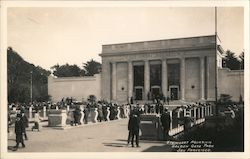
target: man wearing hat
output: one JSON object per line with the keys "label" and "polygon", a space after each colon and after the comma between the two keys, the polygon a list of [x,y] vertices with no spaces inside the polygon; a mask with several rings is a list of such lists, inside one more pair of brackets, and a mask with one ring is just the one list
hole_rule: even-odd
{"label": "man wearing hat", "polygon": [[163,130],[163,136],[164,140],[167,140],[169,138],[169,134],[168,133],[170,128],[171,118],[169,112],[168,114],[168,110],[169,109],[165,108],[163,113],[162,114],[160,120],[161,118],[161,122]]}
{"label": "man wearing hat", "polygon": [[138,112],[134,111],[132,111],[130,115],[128,126],[129,134],[128,139],[128,143],[129,145],[129,141],[131,137],[131,142],[133,148],[134,146],[134,136],[135,138],[136,146],[139,147],[139,129],[140,121]]}
{"label": "man wearing hat", "polygon": [[22,147],[26,147],[25,146],[23,138],[24,126],[22,119],[21,121],[22,116],[21,114],[17,114],[16,120],[15,123],[15,128],[16,140],[16,144],[15,148],[18,149],[20,142],[22,145]]}

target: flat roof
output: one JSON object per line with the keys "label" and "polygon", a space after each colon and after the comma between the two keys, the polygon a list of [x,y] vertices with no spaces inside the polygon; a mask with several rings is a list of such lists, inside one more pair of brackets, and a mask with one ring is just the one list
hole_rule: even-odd
{"label": "flat roof", "polygon": [[216,40],[215,39],[215,35],[207,35],[205,36],[185,37],[184,38],[164,39],[160,40],[144,41],[135,42],[123,43],[110,44],[102,45],[102,53],[99,55],[102,56],[105,54],[113,54],[117,53],[134,52],[142,51],[159,50],[171,50],[175,49],[194,48],[200,48],[215,47]]}

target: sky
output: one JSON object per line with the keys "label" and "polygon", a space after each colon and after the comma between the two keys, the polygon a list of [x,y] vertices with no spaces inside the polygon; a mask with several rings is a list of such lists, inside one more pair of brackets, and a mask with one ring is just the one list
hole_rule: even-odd
{"label": "sky", "polygon": [[[18,8],[8,8],[7,17],[7,44],[10,46],[24,58],[24,60],[47,69],[57,64],[61,65],[66,63],[75,64],[82,67],[85,62],[91,59],[101,62],[100,54],[102,50],[102,45],[107,44],[130,42],[155,40],[177,38],[210,35],[214,34],[215,30],[215,15],[213,7],[133,7],[104,7],[54,8],[20,7]],[[221,40],[224,50],[230,50],[234,52],[238,55],[244,50],[243,43],[244,10],[240,7],[218,7],[218,34]]]}

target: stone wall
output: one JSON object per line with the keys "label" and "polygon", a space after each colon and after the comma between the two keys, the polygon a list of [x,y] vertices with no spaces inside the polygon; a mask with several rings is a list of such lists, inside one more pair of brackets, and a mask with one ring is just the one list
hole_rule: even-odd
{"label": "stone wall", "polygon": [[89,95],[95,95],[97,99],[101,99],[101,74],[96,74],[95,76],[85,77],[61,77],[59,78],[51,76],[48,77],[48,94],[51,96],[52,102],[56,102],[61,101],[62,98],[72,97],[76,99],[78,101],[82,101],[82,99],[87,99]]}
{"label": "stone wall", "polygon": [[116,76],[117,80],[116,92],[117,96],[117,101],[120,103],[127,103],[128,99],[128,66],[127,66],[128,64],[124,62],[125,63],[117,63],[117,72]]}
{"label": "stone wall", "polygon": [[185,65],[186,63],[185,69],[186,67],[185,73],[186,77],[185,78],[185,99],[188,101],[192,100],[194,101],[198,101],[200,98],[200,63],[199,58],[186,58],[186,60]]}
{"label": "stone wall", "polygon": [[220,96],[220,94],[228,94],[232,96],[232,100],[238,102],[241,94],[244,101],[244,71],[242,70],[231,70],[227,68],[223,68],[218,70],[218,96]]}

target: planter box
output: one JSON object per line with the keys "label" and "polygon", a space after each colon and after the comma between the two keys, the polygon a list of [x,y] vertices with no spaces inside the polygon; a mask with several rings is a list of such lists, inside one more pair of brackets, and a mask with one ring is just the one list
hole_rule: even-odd
{"label": "planter box", "polygon": [[48,126],[51,127],[62,127],[66,126],[66,122],[67,118],[66,110],[51,110],[49,111],[48,120]]}

